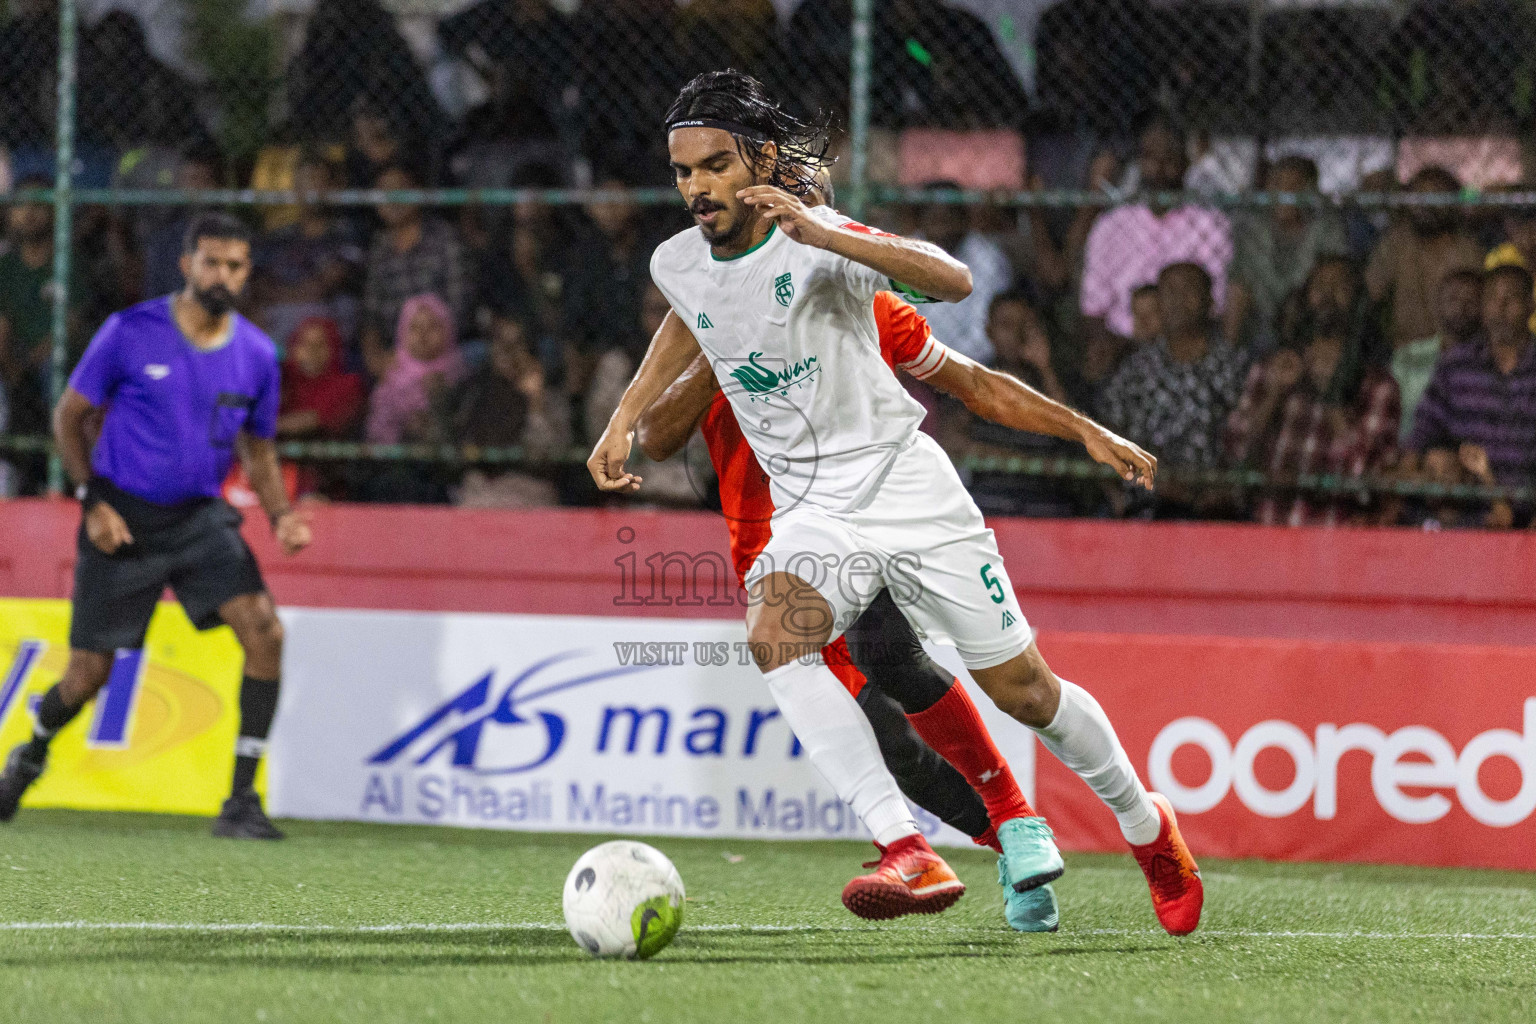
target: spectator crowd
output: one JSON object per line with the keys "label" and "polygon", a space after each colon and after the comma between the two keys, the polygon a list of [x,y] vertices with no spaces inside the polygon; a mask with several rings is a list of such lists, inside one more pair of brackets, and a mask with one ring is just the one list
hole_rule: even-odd
{"label": "spectator crowd", "polygon": [[[520,447],[528,459],[517,467],[305,460],[291,485],[316,498],[516,506],[600,501],[571,455],[597,438],[667,307],[646,269],[654,246],[690,223],[680,205],[655,207],[620,198],[575,205],[335,207],[325,197],[339,188],[594,186],[614,193],[668,182],[657,126],[675,87],[695,71],[728,63],[755,70],[798,102],[836,106],[841,86],[786,81],[786,59],[831,61],[847,3],[800,4],[781,31],[769,0],[616,0],[565,14],[541,0],[488,0],[438,23],[440,45],[480,71],[486,95],[453,119],[395,22],[374,0],[319,0],[287,77],[290,123],[249,160],[220,150],[178,73],[151,55],[135,17],[116,11],[91,28],[81,52],[82,143],[110,185],[297,189],[298,204],[248,210],[258,238],[244,310],[283,351],[282,439]],[[1133,125],[1069,125],[1041,116],[1071,60],[1026,92],[983,21],[935,0],[900,0],[874,42],[880,70],[921,51],[923,74],[877,80],[874,96],[906,95],[877,125],[1016,131],[1032,161],[1027,186],[1076,188],[1101,198],[1075,209],[960,203],[956,180],[926,179],[933,202],[883,204],[868,212],[876,226],[932,240],[971,266],[976,288],[965,302],[921,308],[943,342],[1097,418],[1178,469],[1260,471],[1268,482],[1258,489],[1161,480],[1155,500],[1114,485],[975,470],[967,480],[985,513],[1248,519],[1266,523],[1508,527],[1529,525],[1533,509],[1516,502],[1424,501],[1347,488],[1324,495],[1295,486],[1300,475],[1526,486],[1536,484],[1536,210],[1509,207],[1482,214],[1446,201],[1464,188],[1456,173],[1436,163],[1360,183],[1426,197],[1390,215],[1317,201],[1223,210],[1198,198],[1210,184],[1209,138],[1185,131],[1176,101],[1142,110]],[[67,336],[72,361],[110,311],[178,289],[181,236],[198,207],[84,207],[76,209]],[[20,200],[9,205],[0,252],[0,434],[47,433],[54,248],[52,207]],[[931,414],[926,425],[958,461],[1009,455],[1082,456],[1063,442],[997,428],[911,381]],[[45,126],[25,97],[0,87],[11,185],[49,187]],[[1231,189],[1322,195],[1320,165],[1301,148],[1262,155]],[[710,504],[710,479],[687,454],[642,471],[653,502]],[[46,51],[47,0],[31,0],[0,29],[0,68]],[[43,483],[37,458],[0,452],[0,494],[34,493]],[[647,39],[671,62],[634,79],[626,50]],[[131,81],[104,74],[102,62],[131,59],[146,71]],[[975,73],[949,74],[946,59]]]}

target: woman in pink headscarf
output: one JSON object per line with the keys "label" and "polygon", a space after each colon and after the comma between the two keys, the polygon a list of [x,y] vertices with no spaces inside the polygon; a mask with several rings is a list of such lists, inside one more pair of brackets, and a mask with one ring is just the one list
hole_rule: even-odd
{"label": "woman in pink headscarf", "polygon": [[372,395],[365,430],[366,441],[377,443],[395,443],[432,439],[433,407],[435,400],[463,378],[466,369],[458,346],[452,314],[445,302],[435,294],[427,293],[414,296],[403,304],[397,323],[394,359]]}

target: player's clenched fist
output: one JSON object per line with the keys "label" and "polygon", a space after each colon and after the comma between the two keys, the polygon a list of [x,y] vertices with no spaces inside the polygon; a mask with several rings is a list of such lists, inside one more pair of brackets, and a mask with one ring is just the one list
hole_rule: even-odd
{"label": "player's clenched fist", "polygon": [[639,476],[625,471],[624,464],[630,453],[633,437],[633,431],[620,431],[610,426],[599,440],[587,462],[587,466],[599,490],[626,493],[638,490],[643,479]]}

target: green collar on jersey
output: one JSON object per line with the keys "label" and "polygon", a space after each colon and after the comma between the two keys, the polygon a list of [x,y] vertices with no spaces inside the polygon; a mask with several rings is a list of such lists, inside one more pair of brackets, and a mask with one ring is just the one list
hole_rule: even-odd
{"label": "green collar on jersey", "polygon": [[772,223],[768,232],[763,239],[746,250],[733,256],[722,257],[715,254],[711,248],[710,255],[713,260],[723,262],[738,260],[762,248],[773,236],[776,230],[776,223]]}

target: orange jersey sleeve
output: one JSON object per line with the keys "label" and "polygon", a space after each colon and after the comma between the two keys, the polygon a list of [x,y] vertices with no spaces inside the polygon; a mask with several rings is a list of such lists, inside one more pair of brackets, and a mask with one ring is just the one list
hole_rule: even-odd
{"label": "orange jersey sleeve", "polygon": [[935,373],[948,358],[948,348],[933,337],[928,322],[913,306],[892,292],[883,291],[876,294],[873,307],[883,356],[888,365],[902,370],[921,380]]}

